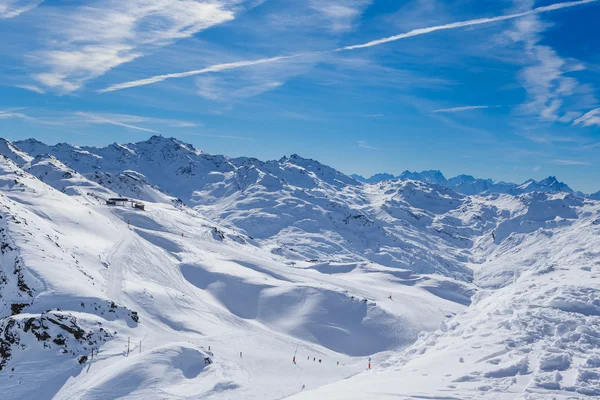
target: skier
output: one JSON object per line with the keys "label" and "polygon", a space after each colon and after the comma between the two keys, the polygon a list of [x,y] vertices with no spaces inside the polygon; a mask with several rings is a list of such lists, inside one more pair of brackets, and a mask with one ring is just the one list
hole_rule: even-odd
{"label": "skier", "polygon": [[310,356],[309,357],[308,355],[307,360],[310,360]]}
{"label": "skier", "polygon": [[323,360],[319,359],[319,363],[321,363],[321,361]]}
{"label": "skier", "polygon": [[316,358],[313,358],[313,362],[317,361],[316,360]]}
{"label": "skier", "polygon": [[211,351],[211,346],[208,346],[208,351]]}
{"label": "skier", "polygon": [[242,352],[240,352],[240,358],[242,358]]}
{"label": "skier", "polygon": [[392,300],[392,294],[389,295],[391,296],[387,297],[391,300]]}
{"label": "skier", "polygon": [[306,389],[305,388],[305,384],[302,385],[302,390]]}

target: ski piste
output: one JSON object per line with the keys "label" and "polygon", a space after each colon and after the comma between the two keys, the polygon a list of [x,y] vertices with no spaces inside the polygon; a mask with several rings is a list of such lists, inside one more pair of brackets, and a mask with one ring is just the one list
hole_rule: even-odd
{"label": "ski piste", "polygon": [[[448,186],[405,177],[366,184],[320,163],[295,155],[272,161],[209,155],[179,141],[157,136],[143,142],[105,147],[49,146],[37,141],[1,142],[0,173],[1,256],[0,273],[0,388],[7,399],[213,398],[217,399],[342,398],[507,398],[583,398],[600,396],[599,279],[600,203],[554,183],[527,185],[515,193],[459,193]],[[118,198],[128,201],[109,205],[106,200]],[[144,210],[131,206],[143,202]]]}

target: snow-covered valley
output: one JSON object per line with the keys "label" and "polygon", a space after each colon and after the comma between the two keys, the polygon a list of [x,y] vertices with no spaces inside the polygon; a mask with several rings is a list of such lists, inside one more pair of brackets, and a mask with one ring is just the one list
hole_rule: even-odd
{"label": "snow-covered valley", "polygon": [[[511,186],[510,191],[462,179],[459,189],[412,176],[366,184],[323,164],[295,155],[272,161],[209,155],[177,140],[155,136],[146,141],[102,148],[44,144],[32,139],[18,142],[0,140],[0,388],[5,399],[74,399],[277,399],[292,396],[309,399],[419,398],[436,399],[594,398],[600,391],[600,202],[570,189],[554,179]],[[107,206],[106,199],[124,197],[130,201]],[[144,201],[145,211],[131,206]]]}

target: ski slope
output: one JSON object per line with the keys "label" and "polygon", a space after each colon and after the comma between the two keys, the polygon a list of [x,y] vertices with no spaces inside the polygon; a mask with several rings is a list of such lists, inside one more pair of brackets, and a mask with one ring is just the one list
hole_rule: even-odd
{"label": "ski slope", "polygon": [[[49,146],[33,140],[16,143],[2,142],[0,161],[0,388],[9,398],[74,399],[155,399],[210,398],[219,399],[339,398],[513,398],[520,396],[599,396],[597,286],[600,203],[569,192],[548,191],[519,194],[464,195],[440,185],[409,179],[363,184],[325,165],[295,155],[274,161],[208,155],[172,138],[153,137],[148,141],[99,149],[66,145]],[[106,206],[105,199],[119,196],[145,202],[145,212],[130,206]]]}
{"label": "ski slope", "polygon": [[513,275],[498,285],[498,279],[490,270],[498,271],[498,262],[494,260],[478,267],[477,279],[483,285],[503,288],[479,291],[469,309],[444,323],[440,330],[424,335],[410,348],[387,359],[377,368],[347,380],[296,396],[292,399],[362,399],[366,398],[389,399],[573,399],[599,398],[600,394],[600,255],[598,249],[600,229],[600,212],[597,203],[584,204],[581,211],[586,217],[551,234],[542,232],[523,239],[529,243],[521,243],[503,256],[503,263],[520,266],[512,270]]}

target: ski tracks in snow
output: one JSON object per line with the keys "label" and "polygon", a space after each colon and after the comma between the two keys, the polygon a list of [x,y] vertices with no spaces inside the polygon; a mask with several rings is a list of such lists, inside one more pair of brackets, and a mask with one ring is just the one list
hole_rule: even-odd
{"label": "ski tracks in snow", "polygon": [[126,253],[133,240],[132,235],[128,232],[123,235],[123,236],[107,254],[106,259],[109,266],[109,271],[107,279],[106,293],[109,298],[116,302],[120,302],[125,283],[124,282],[124,264],[123,259]]}

